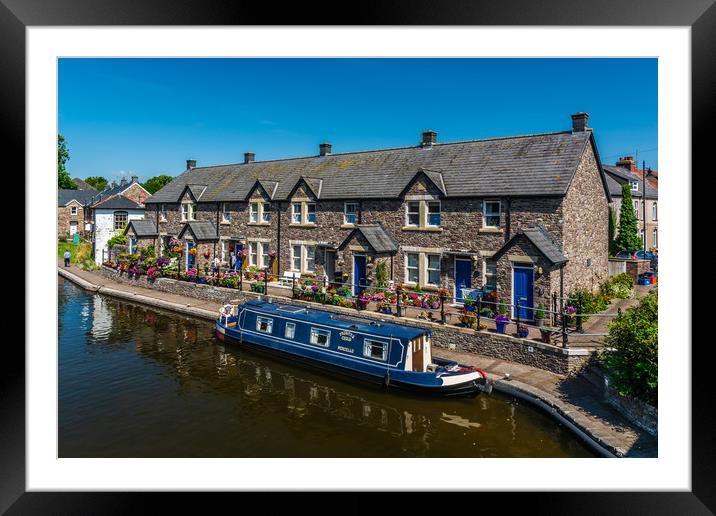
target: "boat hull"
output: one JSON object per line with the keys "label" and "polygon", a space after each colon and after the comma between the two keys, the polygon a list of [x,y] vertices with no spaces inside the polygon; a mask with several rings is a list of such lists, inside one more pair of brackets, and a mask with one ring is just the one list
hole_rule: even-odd
{"label": "boat hull", "polygon": [[314,360],[285,350],[267,346],[246,337],[238,338],[217,322],[216,327],[216,336],[224,343],[234,345],[288,362],[301,365],[306,368],[324,373],[328,373],[341,378],[355,380],[359,382],[388,390],[399,391],[431,397],[475,397],[481,392],[488,390],[486,379],[470,380],[450,385],[423,385],[407,382],[401,379],[391,378],[390,374],[379,376],[346,367],[333,363]]}

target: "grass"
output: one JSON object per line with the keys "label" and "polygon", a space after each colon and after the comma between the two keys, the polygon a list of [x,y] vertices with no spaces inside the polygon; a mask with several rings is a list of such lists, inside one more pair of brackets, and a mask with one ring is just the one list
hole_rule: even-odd
{"label": "grass", "polygon": [[87,258],[91,255],[91,243],[87,242],[82,242],[79,244],[73,244],[72,242],[58,241],[58,258],[63,258],[65,251],[69,250],[71,254],[70,262],[75,264]]}

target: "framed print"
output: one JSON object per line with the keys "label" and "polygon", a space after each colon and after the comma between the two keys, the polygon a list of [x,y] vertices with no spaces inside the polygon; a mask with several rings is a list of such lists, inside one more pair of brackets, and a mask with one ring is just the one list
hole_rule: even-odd
{"label": "framed print", "polygon": [[[543,10],[528,2],[473,3],[361,6],[349,24],[302,5],[265,13],[257,5],[153,2],[137,5],[2,0],[0,7],[7,155],[17,159],[12,170],[25,170],[25,348],[7,346],[2,387],[6,395],[0,506],[9,513],[107,511],[144,502],[148,491],[356,491],[352,505],[368,511],[374,491],[441,492],[512,491],[544,514],[714,512],[714,458],[708,345],[692,345],[696,306],[691,300],[692,184],[700,184],[713,112],[715,7],[708,1],[650,6],[552,2]],[[491,493],[485,501],[499,509],[506,499]],[[56,162],[58,186],[46,180]],[[666,188],[658,195],[659,170]]]}

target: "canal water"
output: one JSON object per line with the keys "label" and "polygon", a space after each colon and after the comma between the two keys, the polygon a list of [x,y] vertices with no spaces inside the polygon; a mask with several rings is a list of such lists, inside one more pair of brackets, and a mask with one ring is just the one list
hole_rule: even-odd
{"label": "canal water", "polygon": [[58,434],[59,457],[594,457],[568,430],[537,410],[513,398],[495,393],[462,400],[439,400],[387,393],[378,388],[360,386],[224,344],[215,338],[211,323],[86,292],[60,277],[59,284],[59,401]]}

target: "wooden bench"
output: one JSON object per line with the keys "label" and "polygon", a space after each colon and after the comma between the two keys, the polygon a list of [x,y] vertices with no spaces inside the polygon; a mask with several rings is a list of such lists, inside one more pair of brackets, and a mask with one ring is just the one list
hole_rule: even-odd
{"label": "wooden bench", "polygon": [[300,272],[289,271],[285,271],[279,281],[282,286],[287,286],[291,287],[293,284],[294,278],[297,280],[301,278]]}

